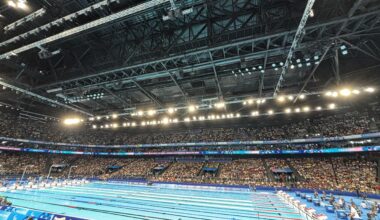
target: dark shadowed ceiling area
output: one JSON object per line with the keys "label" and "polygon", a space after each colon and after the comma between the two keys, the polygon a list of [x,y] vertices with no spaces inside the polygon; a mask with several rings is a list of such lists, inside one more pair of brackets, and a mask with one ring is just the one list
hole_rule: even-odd
{"label": "dark shadowed ceiling area", "polygon": [[[22,8],[13,5],[6,0],[2,0],[0,6],[0,75],[3,89],[0,88],[0,102],[22,110],[50,115],[56,117],[74,112],[90,116],[109,114],[113,112],[133,112],[139,109],[164,109],[170,106],[181,107],[190,103],[211,105],[221,101],[232,102],[252,97],[258,99],[281,94],[307,94],[347,85],[359,87],[379,85],[380,55],[380,2],[376,0],[316,0],[300,36],[296,35],[308,1],[302,0],[164,0],[141,1],[137,0],[27,0]],[[285,67],[289,51],[296,38],[300,37],[289,64]],[[232,110],[238,111],[240,107],[231,105]]]}

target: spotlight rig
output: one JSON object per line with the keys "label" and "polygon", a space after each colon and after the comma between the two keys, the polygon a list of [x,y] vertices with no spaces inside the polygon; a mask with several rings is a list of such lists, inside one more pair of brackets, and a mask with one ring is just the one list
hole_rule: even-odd
{"label": "spotlight rig", "polygon": [[193,8],[192,7],[187,9],[182,10],[182,9],[175,4],[174,0],[170,0],[171,7],[170,7],[167,15],[163,16],[163,20],[166,21],[171,20],[175,20],[175,19],[185,15],[191,14],[193,12]]}

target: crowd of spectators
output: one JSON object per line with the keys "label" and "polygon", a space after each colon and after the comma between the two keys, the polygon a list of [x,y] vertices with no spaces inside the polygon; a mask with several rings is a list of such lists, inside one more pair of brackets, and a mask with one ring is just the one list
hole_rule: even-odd
{"label": "crowd of spectators", "polygon": [[376,163],[371,161],[354,159],[340,158],[333,158],[332,162],[336,174],[337,182],[338,183],[336,188],[339,190],[344,190],[353,191],[357,190],[362,191],[369,191],[375,186],[373,185],[376,181],[376,171],[377,167]]}
{"label": "crowd of spectators", "polygon": [[302,138],[326,136],[331,137],[346,135],[366,133],[370,131],[370,118],[367,112],[360,112],[355,111],[322,117],[312,118],[305,120],[285,123],[280,125],[272,126],[263,126],[239,128],[207,128],[187,130],[184,127],[183,130],[155,129],[148,129],[144,132],[134,133],[124,128],[116,129],[93,129],[86,127],[66,129],[56,122],[50,121],[43,123],[36,121],[18,118],[15,114],[0,112],[0,136],[14,138],[21,138],[25,139],[77,144],[115,145],[132,144],[152,144],[169,143],[192,142],[209,142],[232,141],[271,140],[285,140],[297,138]]}
{"label": "crowd of spectators", "polygon": [[300,159],[294,159],[290,160],[290,162],[296,171],[304,178],[297,182],[297,185],[302,188],[323,189],[327,190],[331,190],[335,189],[336,185],[336,179],[333,167],[330,159],[320,158],[304,158]]}
{"label": "crowd of spectators", "polygon": [[[82,177],[97,177],[103,179],[127,179],[133,177],[147,178],[152,181],[179,182],[208,183],[236,185],[265,186],[290,186],[302,188],[345,191],[374,193],[377,185],[376,171],[378,167],[377,162],[362,158],[345,158],[341,157],[325,158],[290,158],[284,159],[266,158],[236,159],[221,161],[217,161],[195,158],[180,159],[176,158],[165,161],[161,159],[125,158],[99,157],[87,156],[72,156],[50,157],[45,154],[0,153],[1,176],[21,175],[27,165],[33,165],[27,168],[26,175],[46,176],[49,170],[50,165],[58,163],[67,163],[66,168],[60,172],[54,171],[51,176],[56,177],[67,177],[69,167],[74,166],[71,176]],[[290,169],[294,177],[290,180],[276,179],[272,172],[279,169]],[[206,168],[217,168],[217,172],[212,175],[206,175],[202,170]],[[153,169],[160,166],[163,171],[158,174],[154,174]],[[111,166],[121,167],[116,170],[109,170]]]}

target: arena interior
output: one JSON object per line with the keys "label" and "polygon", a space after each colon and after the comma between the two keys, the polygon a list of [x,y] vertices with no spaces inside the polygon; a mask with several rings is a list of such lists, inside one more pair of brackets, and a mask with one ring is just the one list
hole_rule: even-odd
{"label": "arena interior", "polygon": [[0,0],[0,220],[85,220],[157,219],[162,220],[240,220],[253,219],[276,220],[378,219],[380,208],[380,95],[380,0]]}

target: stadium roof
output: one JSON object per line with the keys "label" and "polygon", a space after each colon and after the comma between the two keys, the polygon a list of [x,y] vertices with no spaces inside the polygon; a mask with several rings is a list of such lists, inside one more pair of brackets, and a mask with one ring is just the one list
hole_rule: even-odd
{"label": "stadium roof", "polygon": [[[14,0],[14,5],[4,0],[0,5],[0,83],[5,88],[0,93],[0,102],[25,110],[57,116],[67,112],[78,111],[87,115],[96,115],[145,109],[165,108],[193,103],[216,103],[220,101],[242,100],[248,97],[271,97],[277,94],[287,94],[310,93],[348,83],[354,86],[364,86],[378,83],[379,77],[377,73],[380,63],[380,2],[375,0],[308,0],[180,0],[176,1],[162,0],[139,1],[123,0],[27,0],[21,8],[17,5],[19,0]],[[307,18],[305,27],[301,23]]]}

